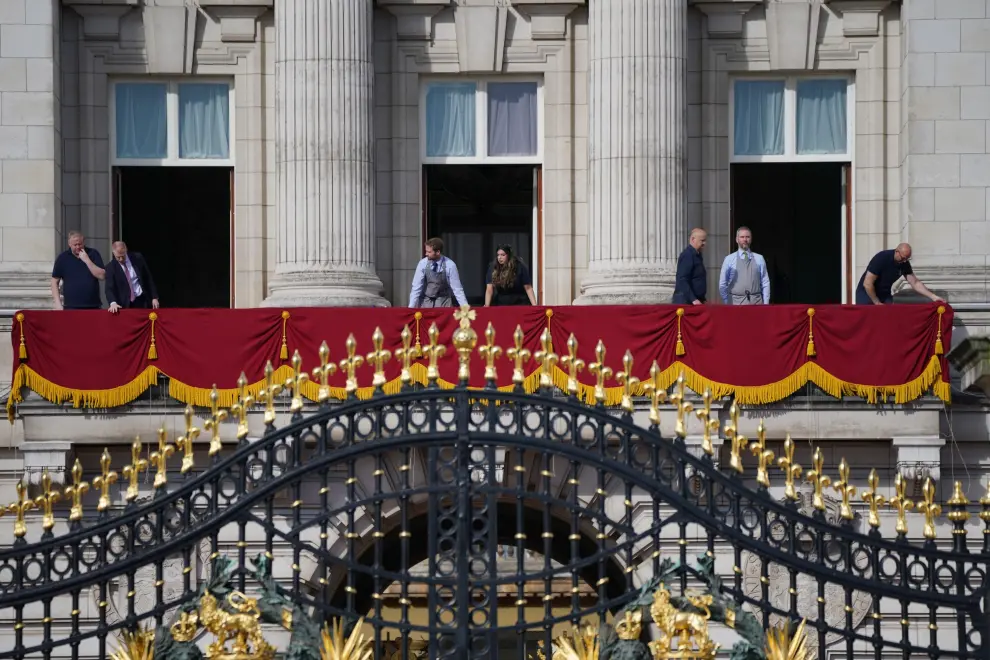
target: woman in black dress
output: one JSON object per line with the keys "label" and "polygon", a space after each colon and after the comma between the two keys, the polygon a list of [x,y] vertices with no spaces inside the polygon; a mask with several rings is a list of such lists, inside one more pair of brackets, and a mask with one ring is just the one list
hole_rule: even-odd
{"label": "woman in black dress", "polygon": [[486,278],[485,306],[526,305],[537,305],[536,298],[533,288],[530,271],[525,264],[512,254],[512,248],[508,245],[500,245],[497,250],[496,259],[490,266]]}

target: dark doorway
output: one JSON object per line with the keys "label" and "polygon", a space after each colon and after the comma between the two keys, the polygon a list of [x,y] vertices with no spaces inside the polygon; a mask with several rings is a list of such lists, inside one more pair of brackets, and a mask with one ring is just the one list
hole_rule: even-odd
{"label": "dark doorway", "polygon": [[533,263],[534,245],[534,211],[536,207],[537,171],[533,165],[429,165],[424,167],[424,184],[427,237],[438,236],[444,241],[446,255],[456,262],[465,293],[471,305],[483,305],[487,268],[494,259],[497,245],[510,244],[519,258],[529,266],[535,280],[539,275],[539,265]]}
{"label": "dark doorway", "polygon": [[232,172],[230,168],[200,167],[121,167],[116,172],[117,201],[115,235],[128,244],[128,249],[144,254],[153,274],[162,306],[191,308],[230,307],[232,261],[231,248],[231,200]]}
{"label": "dark doorway", "polygon": [[771,299],[772,303],[837,304],[842,302],[844,282],[842,266],[846,250],[843,239],[843,228],[847,220],[843,212],[845,169],[844,163],[758,163],[732,165],[732,233],[729,246],[735,250],[735,229],[745,225],[753,232],[753,250],[765,256],[771,281]]}

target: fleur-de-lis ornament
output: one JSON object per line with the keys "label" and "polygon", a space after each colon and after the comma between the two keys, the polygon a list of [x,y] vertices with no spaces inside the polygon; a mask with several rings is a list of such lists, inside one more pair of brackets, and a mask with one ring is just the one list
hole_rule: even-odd
{"label": "fleur-de-lis ornament", "polygon": [[589,371],[596,375],[596,384],[594,388],[594,399],[596,404],[604,404],[606,398],[605,389],[606,380],[612,377],[612,369],[605,365],[606,349],[604,342],[600,339],[596,346],[596,361],[589,365]]}
{"label": "fleur-de-lis ornament", "polygon": [[439,343],[439,330],[435,322],[431,324],[427,333],[429,341],[429,345],[422,350],[428,359],[427,374],[427,380],[430,385],[435,385],[439,379],[439,372],[438,365],[439,359],[445,355],[446,351],[446,347]]}
{"label": "fleur-de-lis ornament", "polygon": [[879,478],[876,469],[872,469],[868,477],[869,489],[865,491],[861,494],[863,501],[867,503],[869,507],[868,523],[871,528],[875,530],[880,527],[879,507],[883,506],[886,502],[886,498],[878,492],[879,488]]}
{"label": "fleur-de-lis ornament", "polygon": [[236,438],[240,441],[246,439],[249,434],[248,415],[251,407],[254,403],[254,399],[248,392],[248,381],[245,373],[241,372],[237,382],[238,388],[238,400],[231,409],[231,413],[237,417],[238,423],[236,434]]}
{"label": "fleur-de-lis ornament", "polygon": [[702,395],[703,409],[695,411],[695,415],[702,425],[702,450],[708,456],[714,456],[714,448],[712,440],[712,434],[717,434],[719,426],[719,421],[712,413],[712,408],[713,396],[707,388]]}
{"label": "fleur-de-lis ornament", "polygon": [[514,362],[513,375],[512,379],[514,384],[517,388],[522,386],[525,380],[524,366],[531,358],[531,351],[523,347],[525,336],[521,327],[518,324],[513,334],[514,346],[507,351],[507,357]]}
{"label": "fleur-de-lis ornament", "polygon": [[750,452],[758,459],[757,476],[757,483],[764,488],[770,488],[769,469],[773,464],[773,460],[775,456],[774,452],[766,447],[766,430],[762,419],[757,430],[757,439],[749,445]]}
{"label": "fleur-de-lis ornament", "polygon": [[907,485],[906,481],[900,473],[895,475],[894,485],[895,487],[895,494],[888,502],[889,506],[897,511],[897,520],[895,530],[899,535],[907,535],[908,529],[906,515],[914,506],[914,502],[906,497],[906,489]]}
{"label": "fleur-de-lis ornament", "polygon": [[156,474],[154,479],[153,486],[156,490],[163,488],[167,485],[167,461],[174,453],[174,449],[167,441],[167,432],[163,427],[158,430],[158,448],[150,457],[151,463],[156,467]]}
{"label": "fleur-de-lis ornament", "polygon": [[266,364],[264,371],[265,379],[265,384],[264,389],[261,394],[265,404],[265,408],[263,420],[265,425],[269,426],[273,425],[276,419],[276,413],[275,404],[277,397],[282,392],[282,384],[276,383],[274,377],[275,371],[270,360]]}
{"label": "fleur-de-lis ornament", "polygon": [[941,515],[942,507],[934,501],[936,488],[932,477],[927,477],[923,487],[923,501],[916,503],[916,510],[924,515],[925,519],[923,534],[926,539],[933,540],[936,538],[937,534],[935,523],[937,517]]}
{"label": "fleur-de-lis ornament", "polygon": [[[326,341],[322,341],[319,351],[320,366],[313,369],[312,374],[314,379],[319,383],[318,394],[317,398],[319,403],[324,403],[330,399],[330,392],[329,379],[337,371],[337,366],[330,360],[330,349]],[[408,326],[405,331],[408,336]]]}
{"label": "fleur-de-lis ornament", "polygon": [[131,446],[131,452],[132,462],[123,468],[123,477],[128,480],[128,487],[126,491],[125,498],[129,503],[133,503],[139,495],[139,476],[141,472],[147,470],[148,466],[147,460],[141,458],[142,450],[142,445],[139,438],[136,438]]}
{"label": "fleur-de-lis ornament", "polygon": [[83,480],[83,467],[78,457],[74,462],[73,467],[71,472],[73,480],[73,484],[65,489],[65,496],[72,501],[69,518],[70,522],[77,523],[83,519],[83,507],[82,498],[85,493],[89,491],[90,487],[89,483]]}
{"label": "fleur-de-lis ornament", "polygon": [[378,326],[372,334],[373,351],[366,355],[368,364],[372,365],[374,370],[373,375],[372,386],[377,389],[383,387],[387,381],[385,373],[385,365],[392,357],[392,353],[383,347],[384,343],[384,335]]}
{"label": "fleur-de-lis ornament", "polygon": [[627,350],[623,358],[623,370],[616,375],[616,380],[622,385],[623,389],[621,404],[622,409],[628,413],[634,412],[634,408],[632,398],[635,388],[640,384],[640,380],[632,375],[632,370],[634,363],[633,355],[630,350]]}
{"label": "fleur-de-lis ornament", "polygon": [[650,379],[644,385],[644,389],[650,398],[650,413],[649,418],[653,426],[659,428],[661,420],[660,415],[660,405],[666,402],[667,396],[667,391],[663,388],[662,377],[662,371],[655,359],[650,370]]}
{"label": "fleur-de-lis ornament", "polygon": [[726,426],[725,435],[730,444],[730,468],[740,475],[744,472],[744,467],[742,461],[742,451],[748,446],[748,438],[738,432],[739,426],[739,406],[734,402],[730,407],[729,415],[730,419]]}
{"label": "fleur-de-lis ornament", "polygon": [[412,346],[412,334],[409,329],[409,325],[405,325],[400,335],[403,346],[395,351],[395,356],[401,363],[400,381],[404,387],[411,385],[412,381],[412,376],[411,371],[413,362],[420,352]]}
{"label": "fleur-de-lis ornament", "polygon": [[586,367],[585,362],[578,357],[578,341],[572,332],[567,340],[568,355],[561,358],[562,363],[568,371],[567,391],[570,396],[577,396],[579,389],[579,382],[578,378],[579,374]]}
{"label": "fleur-de-lis ornament", "polygon": [[226,410],[221,410],[219,406],[219,393],[215,384],[214,384],[210,394],[210,401],[211,417],[204,423],[204,428],[210,431],[211,435],[210,443],[208,453],[209,457],[216,457],[222,450],[222,440],[220,434],[220,425],[227,418],[228,414]]}
{"label": "fleur-de-lis ornament", "polygon": [[346,374],[346,380],[345,389],[348,397],[355,397],[358,389],[358,383],[356,373],[357,369],[364,363],[364,357],[357,354],[357,344],[354,335],[350,334],[345,343],[345,348],[347,357],[339,362],[340,369]]}
{"label": "fleur-de-lis ornament", "polygon": [[553,352],[552,339],[549,328],[544,328],[540,336],[541,349],[535,353],[534,358],[540,365],[540,389],[548,389],[553,387],[553,370],[559,360],[559,356]]}
{"label": "fleur-de-lis ornament", "polygon": [[292,357],[291,362],[293,374],[285,383],[285,388],[291,392],[290,413],[294,415],[301,412],[304,405],[302,395],[302,387],[308,379],[308,374],[302,368],[302,359],[298,350],[295,350]]}
{"label": "fleur-de-lis ornament", "polygon": [[495,362],[502,352],[501,347],[495,345],[495,338],[496,332],[493,325],[490,321],[485,332],[486,344],[478,348],[479,355],[485,360],[485,380],[489,383],[495,383],[497,379],[497,374]]}
{"label": "fleur-de-lis ornament", "polygon": [[850,468],[844,456],[839,463],[839,480],[831,487],[841,495],[840,512],[840,517],[844,520],[853,520],[855,516],[852,510],[850,502],[851,498],[855,496],[857,489],[855,486],[851,485],[849,480]]}
{"label": "fleur-de-lis ornament", "polygon": [[814,509],[821,511],[825,511],[824,489],[831,485],[831,478],[824,473],[824,457],[820,447],[816,447],[812,460],[812,465],[813,469],[807,472],[806,476],[806,480],[813,485],[813,491],[812,504]]}
{"label": "fleur-de-lis ornament", "polygon": [[185,474],[194,468],[194,443],[201,431],[194,424],[194,409],[188,404],[184,410],[185,430],[185,434],[176,440],[176,445],[183,453],[180,473]]}
{"label": "fleur-de-lis ornament", "polygon": [[778,458],[777,463],[780,468],[784,473],[785,479],[785,499],[792,501],[796,501],[800,499],[795,485],[796,480],[801,477],[803,470],[802,466],[794,461],[795,446],[789,434],[785,437],[784,448],[784,456]]}
{"label": "fleur-de-lis ornament", "polygon": [[22,478],[15,483],[15,490],[18,498],[16,502],[10,504],[7,508],[9,512],[15,514],[14,533],[15,538],[22,539],[27,533],[27,527],[25,519],[25,513],[33,508],[35,504],[28,496],[28,490]]}
{"label": "fleur-de-lis ornament", "polygon": [[693,412],[693,404],[686,400],[686,383],[683,372],[678,377],[675,384],[674,391],[670,398],[671,402],[675,406],[676,418],[675,435],[683,440],[687,435],[686,416]]}
{"label": "fleur-de-lis ornament", "polygon": [[110,493],[110,486],[118,480],[118,475],[116,471],[111,470],[111,455],[106,447],[101,455],[100,461],[101,469],[101,475],[93,479],[93,486],[100,491],[100,495],[97,507],[98,512],[103,513],[107,511],[111,506]]}
{"label": "fleur-de-lis ornament", "polygon": [[41,477],[41,483],[42,493],[35,498],[35,505],[42,513],[42,527],[46,535],[53,529],[55,523],[53,510],[54,506],[61,498],[61,494],[57,489],[53,489],[53,483],[47,468],[44,468]]}

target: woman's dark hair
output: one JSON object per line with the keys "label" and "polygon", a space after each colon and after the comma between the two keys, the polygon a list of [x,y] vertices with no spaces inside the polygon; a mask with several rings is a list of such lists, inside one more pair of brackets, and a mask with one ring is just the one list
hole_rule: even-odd
{"label": "woman's dark hair", "polygon": [[504,251],[507,257],[505,264],[500,264],[496,256],[492,269],[492,283],[496,288],[509,289],[515,285],[518,272],[518,260],[513,254],[511,246],[505,244],[497,246],[497,251]]}

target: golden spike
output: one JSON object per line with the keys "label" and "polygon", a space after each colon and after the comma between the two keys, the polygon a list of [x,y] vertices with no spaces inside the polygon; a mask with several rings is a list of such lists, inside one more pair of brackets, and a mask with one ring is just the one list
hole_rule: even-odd
{"label": "golden spike", "polygon": [[774,452],[766,448],[766,429],[762,419],[757,430],[757,440],[751,443],[749,448],[752,454],[758,459],[757,476],[757,483],[766,488],[770,488],[769,471],[769,467],[773,466],[773,461],[775,456]]}
{"label": "golden spike", "polygon": [[596,384],[594,388],[594,399],[596,404],[600,404],[604,403],[606,397],[605,392],[605,384],[607,380],[612,377],[612,369],[605,365],[606,349],[604,342],[600,339],[596,346],[596,362],[591,363],[588,368],[591,373],[595,374],[596,378]]}
{"label": "golden spike", "polygon": [[194,443],[200,432],[200,430],[193,425],[194,411],[190,405],[187,405],[184,411],[185,427],[185,434],[176,440],[176,446],[183,451],[183,456],[180,471],[183,475],[194,468]]}
{"label": "golden spike", "polygon": [[650,380],[644,384],[644,389],[650,398],[651,403],[649,419],[654,426],[660,427],[660,404],[665,403],[667,398],[667,392],[662,386],[662,371],[655,359],[650,370]]}
{"label": "golden spike", "polygon": [[80,461],[77,457],[75,461],[71,472],[73,480],[73,484],[65,489],[65,496],[72,501],[69,518],[70,522],[76,522],[81,521],[83,514],[82,496],[89,491],[90,487],[89,483],[82,480],[83,474],[83,469]]}
{"label": "golden spike", "polygon": [[895,496],[890,499],[888,503],[890,507],[896,509],[898,515],[895,529],[898,534],[907,534],[908,528],[906,517],[906,513],[914,507],[914,503],[906,497],[906,492],[907,482],[899,472],[895,477]]}
{"label": "golden spike", "polygon": [[284,387],[291,392],[290,414],[300,413],[303,408],[303,402],[301,390],[303,385],[308,379],[308,374],[302,370],[302,359],[298,349],[294,351],[291,362],[294,375],[285,381]]}
{"label": "golden spike", "polygon": [[402,362],[400,380],[403,385],[408,387],[412,382],[412,378],[411,369],[413,360],[417,357],[418,351],[412,347],[412,335],[407,324],[406,324],[400,334],[403,346],[395,351],[395,357]]}
{"label": "golden spike", "polygon": [[693,404],[685,400],[686,385],[683,373],[681,373],[676,381],[674,391],[670,398],[671,402],[675,407],[677,418],[675,430],[675,434],[682,439],[686,437],[687,433],[686,422],[685,418],[687,414],[693,411]]}
{"label": "golden spike", "polygon": [[239,377],[237,382],[239,394],[238,395],[238,400],[231,409],[231,414],[236,415],[238,420],[236,436],[237,440],[243,440],[249,435],[248,414],[251,407],[254,403],[254,399],[248,392],[248,381],[244,372],[242,372]]}
{"label": "golden spike", "polygon": [[747,446],[748,442],[748,438],[738,432],[739,426],[739,406],[734,402],[730,407],[729,415],[730,419],[726,426],[725,435],[730,444],[730,468],[741,474],[744,472],[741,453]]}
{"label": "golden spike", "polygon": [[470,324],[476,319],[476,313],[467,303],[454,312],[454,318],[459,322],[459,326],[452,335],[452,341],[458,356],[458,381],[464,384],[468,383],[470,379],[470,357],[477,343],[477,334]]}
{"label": "golden spike", "polygon": [[115,471],[111,470],[111,457],[106,447],[100,457],[101,471],[101,475],[93,479],[93,487],[100,490],[100,497],[98,501],[97,510],[102,513],[110,508],[111,502],[109,492],[111,485],[118,480],[118,475]]}
{"label": "golden spike", "polygon": [[522,346],[525,336],[520,325],[516,326],[513,336],[515,346],[507,351],[507,357],[514,361],[513,377],[512,378],[514,384],[521,386],[525,380],[524,364],[531,359],[531,352]]}
{"label": "golden spike", "polygon": [[124,467],[122,472],[124,477],[130,481],[126,493],[126,500],[129,502],[136,500],[139,494],[139,478],[140,472],[147,470],[148,466],[147,460],[141,458],[142,448],[142,444],[137,436],[131,446],[132,463]]}
{"label": "golden spike", "polygon": [[784,473],[785,477],[785,498],[792,501],[797,501],[799,498],[795,485],[795,480],[801,477],[803,470],[802,466],[794,461],[794,456],[795,446],[789,434],[785,437],[784,448],[784,456],[778,458],[777,463],[780,468]]}
{"label": "golden spike", "polygon": [[154,489],[159,489],[167,485],[167,464],[168,458],[174,454],[174,447],[168,444],[167,439],[167,431],[163,428],[158,429],[158,450],[152,453],[150,458],[151,462],[156,468],[156,473],[153,485]]}
{"label": "golden spike", "polygon": [[702,449],[707,456],[714,456],[714,447],[712,441],[712,433],[717,433],[719,426],[718,418],[713,418],[712,414],[711,405],[713,401],[713,396],[707,388],[702,395],[702,399],[704,406],[702,410],[695,411],[695,415],[702,424]]}
{"label": "golden spike", "polygon": [[568,355],[561,358],[561,362],[568,370],[567,391],[570,396],[577,396],[579,391],[579,382],[578,378],[579,374],[586,366],[585,362],[578,357],[578,341],[572,332],[567,340]]}
{"label": "golden spike", "polygon": [[805,480],[813,485],[813,499],[812,504],[814,508],[821,511],[825,511],[825,504],[823,490],[831,485],[831,478],[824,474],[824,457],[820,447],[816,447],[812,459],[813,469],[807,472]]}
{"label": "golden spike", "polygon": [[634,363],[634,357],[630,350],[627,350],[623,357],[623,371],[616,373],[616,380],[623,386],[623,392],[621,400],[621,406],[623,410],[629,413],[635,412],[632,399],[634,389],[640,384],[640,380],[632,375],[632,370]]}
{"label": "golden spike", "polygon": [[934,501],[935,495],[935,484],[932,478],[927,477],[923,487],[923,493],[924,501],[916,503],[915,509],[926,517],[923,532],[924,538],[932,540],[937,537],[936,531],[935,520],[941,513],[942,507]]}
{"label": "golden spike", "polygon": [[347,357],[339,362],[340,369],[346,374],[346,383],[345,388],[348,396],[356,395],[358,388],[358,383],[356,375],[356,370],[365,363],[363,356],[357,354],[357,344],[354,335],[350,334],[345,343],[345,348]]}
{"label": "golden spike", "polygon": [[845,520],[854,520],[854,515],[850,503],[850,499],[856,495],[857,488],[849,483],[849,478],[850,468],[844,456],[840,461],[839,468],[839,481],[835,483],[832,488],[841,495],[840,513],[840,517]]}
{"label": "golden spike", "polygon": [[277,396],[281,393],[282,389],[281,384],[275,382],[274,375],[275,371],[270,360],[266,364],[264,372],[265,376],[265,387],[261,395],[264,399],[265,405],[265,409],[263,421],[266,426],[274,424],[276,417],[275,402]]}
{"label": "golden spike", "polygon": [[[330,359],[330,350],[326,341],[323,341],[319,350],[320,366],[312,370],[312,376],[320,383],[318,391],[318,402],[323,403],[329,400],[330,394],[329,378],[336,372],[337,366]],[[404,332],[409,332],[407,328]]]}
{"label": "golden spike", "polygon": [[879,478],[876,469],[872,469],[868,478],[870,488],[862,493],[861,497],[869,506],[869,510],[868,523],[871,528],[876,529],[880,528],[880,521],[878,509],[886,503],[886,498],[878,492],[879,484]]}
{"label": "golden spike", "polygon": [[14,534],[16,538],[23,538],[27,532],[27,526],[25,520],[25,513],[34,508],[35,504],[32,500],[28,498],[28,491],[22,479],[16,482],[15,487],[18,498],[17,502],[12,503],[7,507],[8,511],[15,514]]}
{"label": "golden spike", "polygon": [[497,373],[495,365],[495,361],[502,354],[502,348],[494,344],[496,333],[493,325],[490,321],[485,331],[486,345],[478,348],[479,355],[486,361],[485,376],[486,381],[493,382],[497,380]]}
{"label": "golden spike", "polygon": [[345,634],[342,619],[335,619],[331,627],[331,623],[325,623],[321,633],[321,641],[320,654],[321,660],[371,660],[374,656],[373,640],[366,640],[362,629],[364,620],[362,616],[357,622],[349,634]]}
{"label": "golden spike", "polygon": [[210,431],[211,437],[208,454],[211,458],[217,455],[222,451],[222,440],[220,436],[220,424],[226,419],[228,415],[227,411],[219,409],[219,393],[215,384],[214,384],[210,394],[210,401],[211,417],[204,423],[204,428]]}
{"label": "golden spike", "polygon": [[42,527],[45,532],[49,532],[53,528],[55,523],[53,510],[54,504],[58,502],[61,498],[61,494],[57,489],[53,491],[52,484],[52,480],[47,468],[44,468],[41,477],[41,482],[42,494],[38,495],[34,501],[37,508],[42,511]]}
{"label": "golden spike", "polygon": [[374,371],[372,385],[376,388],[382,387],[387,382],[384,369],[387,362],[391,359],[392,355],[391,351],[383,348],[384,340],[384,336],[379,327],[376,327],[372,337],[372,341],[374,350],[367,354],[367,362],[374,367]]}
{"label": "golden spike", "polygon": [[552,339],[549,328],[544,328],[541,334],[540,340],[542,349],[535,353],[534,358],[541,365],[540,378],[540,388],[549,388],[553,387],[553,370],[559,360],[559,356],[553,352]]}
{"label": "golden spike", "polygon": [[433,322],[427,332],[430,345],[421,351],[428,357],[427,378],[429,384],[435,384],[439,378],[438,361],[446,353],[446,347],[438,343],[439,334],[439,330],[435,322]]}

